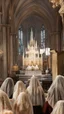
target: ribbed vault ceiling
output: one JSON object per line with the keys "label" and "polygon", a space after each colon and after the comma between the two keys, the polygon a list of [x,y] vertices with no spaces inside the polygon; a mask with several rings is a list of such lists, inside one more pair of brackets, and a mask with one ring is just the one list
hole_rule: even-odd
{"label": "ribbed vault ceiling", "polygon": [[31,16],[31,15],[35,15],[40,17],[40,19],[41,17],[45,25],[47,25],[47,28],[49,26],[52,31],[56,29],[54,28],[58,28],[55,26],[58,26],[56,22],[57,20],[58,15],[57,11],[53,9],[50,2],[48,1],[50,0],[6,0],[6,5],[7,9],[9,12],[9,17],[10,15],[12,19],[12,12],[14,17],[14,19],[13,17],[15,24],[15,29],[17,30],[21,23]]}

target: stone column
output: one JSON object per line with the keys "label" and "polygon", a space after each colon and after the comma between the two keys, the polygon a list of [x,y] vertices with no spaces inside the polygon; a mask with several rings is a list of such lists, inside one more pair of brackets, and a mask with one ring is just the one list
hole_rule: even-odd
{"label": "stone column", "polygon": [[63,27],[62,34],[61,38],[62,36],[61,40],[62,38],[61,43],[61,50],[64,51],[64,21],[63,23]]}
{"label": "stone column", "polygon": [[56,49],[59,53],[61,50],[61,39],[60,32],[56,32],[55,35],[56,41],[55,39],[56,45]]}
{"label": "stone column", "polygon": [[4,70],[3,68],[4,72],[2,73],[4,73],[3,78],[5,79],[7,76],[7,57],[6,44],[6,27],[3,27],[3,60]]}
{"label": "stone column", "polygon": [[[0,49],[1,51],[3,46],[1,45],[3,45],[2,34],[2,25],[1,27],[2,19],[2,13],[0,13]],[[0,55],[0,78],[4,77],[3,76],[3,58],[2,57],[4,56]]]}
{"label": "stone column", "polygon": [[50,44],[51,42],[50,48],[54,50],[59,51],[61,50],[61,46],[60,37],[60,32],[52,32],[50,35],[51,38],[50,41],[51,39]]}
{"label": "stone column", "polygon": [[63,28],[62,32],[62,36],[60,37],[62,37],[61,40],[62,38],[61,43],[61,50],[64,51],[64,0],[60,0],[60,7],[61,5],[59,12],[60,15],[62,19]]}
{"label": "stone column", "polygon": [[[4,75],[3,73],[3,78],[4,80],[7,76],[7,56],[6,43],[6,26],[3,26],[2,28],[3,40],[3,71]],[[2,24],[6,24],[6,11],[5,13],[6,9],[5,4],[5,0],[2,0]]]}
{"label": "stone column", "polygon": [[10,27],[7,27],[7,63],[8,63],[7,67],[8,71],[8,76],[10,72],[10,61],[11,63],[10,58],[10,38],[11,40],[10,35]]}
{"label": "stone column", "polygon": [[50,33],[50,38],[51,36],[50,41],[51,39],[50,44],[51,42],[50,47],[50,48],[54,50],[55,48],[56,50],[55,38],[55,37],[54,33]]}
{"label": "stone column", "polygon": [[13,65],[17,64],[18,54],[18,39],[16,38],[16,34],[15,33],[11,33],[13,42],[12,43],[13,55]]}
{"label": "stone column", "polygon": [[14,35],[10,34],[10,56],[9,54],[10,58],[10,62],[9,60],[10,64],[10,70],[9,72],[11,75],[13,63],[13,36]]}
{"label": "stone column", "polygon": [[13,60],[14,64],[17,64],[17,41],[16,34],[13,34]]}

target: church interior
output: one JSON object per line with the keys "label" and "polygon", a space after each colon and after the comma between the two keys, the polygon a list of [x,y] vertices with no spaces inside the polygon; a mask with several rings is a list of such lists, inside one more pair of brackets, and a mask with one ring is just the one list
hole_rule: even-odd
{"label": "church interior", "polygon": [[0,0],[0,104],[2,105],[0,108],[0,114],[58,114],[64,114],[64,81],[64,31],[64,0]]}

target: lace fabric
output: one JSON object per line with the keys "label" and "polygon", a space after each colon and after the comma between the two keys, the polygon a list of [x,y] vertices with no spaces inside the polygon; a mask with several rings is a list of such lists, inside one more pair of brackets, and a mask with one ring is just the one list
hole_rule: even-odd
{"label": "lace fabric", "polygon": [[13,98],[15,101],[20,93],[21,92],[25,91],[26,89],[26,88],[23,82],[21,81],[17,81],[17,82],[14,87]]}
{"label": "lace fabric", "polygon": [[6,109],[8,110],[12,110],[12,109],[9,98],[8,97],[6,93],[1,90],[0,91],[0,111],[2,111]]}
{"label": "lace fabric", "polygon": [[52,113],[50,114],[64,114],[64,100],[61,100],[57,102],[53,109]]}
{"label": "lace fabric", "polygon": [[17,114],[21,114],[19,113],[24,114],[33,114],[32,104],[30,98],[26,92],[21,92],[18,97],[16,101],[15,102],[14,106],[15,112]]}
{"label": "lace fabric", "polygon": [[48,91],[47,100],[50,105],[51,107],[52,105],[52,109],[53,108],[57,101],[62,100],[64,100],[64,77],[60,75],[59,74],[53,82]]}
{"label": "lace fabric", "polygon": [[12,96],[14,88],[14,84],[13,79],[9,77],[10,78],[6,78],[4,81],[1,86],[1,90],[2,90],[6,93],[8,93],[6,94],[10,97],[9,98]]}
{"label": "lace fabric", "polygon": [[31,78],[30,83],[27,89],[27,90],[30,95],[32,102],[33,105],[36,106],[34,105],[39,105],[43,106],[45,97],[44,96],[44,92],[42,88],[38,79],[34,76],[32,77]]}

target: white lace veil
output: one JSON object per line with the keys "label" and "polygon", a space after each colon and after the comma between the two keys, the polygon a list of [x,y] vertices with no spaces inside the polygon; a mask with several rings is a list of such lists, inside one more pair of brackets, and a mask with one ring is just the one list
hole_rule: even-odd
{"label": "white lace veil", "polygon": [[60,100],[64,100],[64,77],[60,75],[58,75],[53,82],[48,91],[47,100],[48,102],[52,107],[53,108],[56,102]]}
{"label": "white lace veil", "polygon": [[20,93],[21,92],[25,91],[26,89],[26,88],[23,82],[21,81],[17,81],[17,82],[14,87],[13,98],[15,101]]}
{"label": "white lace veil", "polygon": [[17,114],[21,114],[19,113],[24,114],[33,114],[33,110],[32,105],[30,98],[26,92],[21,92],[18,97],[14,105],[15,113]]}
{"label": "white lace veil", "polygon": [[12,110],[12,109],[9,99],[7,95],[4,91],[0,90],[0,111],[3,111],[4,109],[11,110]]}
{"label": "white lace veil", "polygon": [[30,80],[30,83],[27,89],[27,90],[30,95],[32,102],[33,105],[39,105],[43,106],[45,100],[43,88],[42,88],[38,79],[34,76],[32,76]]}
{"label": "white lace veil", "polygon": [[9,98],[12,96],[14,87],[14,83],[12,78],[9,77],[5,79],[1,86],[1,90],[2,90],[6,93],[8,93],[6,94],[10,97]]}
{"label": "white lace veil", "polygon": [[61,100],[57,102],[53,109],[52,113],[50,114],[64,114],[64,100]]}
{"label": "white lace veil", "polygon": [[10,110],[3,110],[3,112],[1,113],[0,114],[13,114],[14,113]]}

